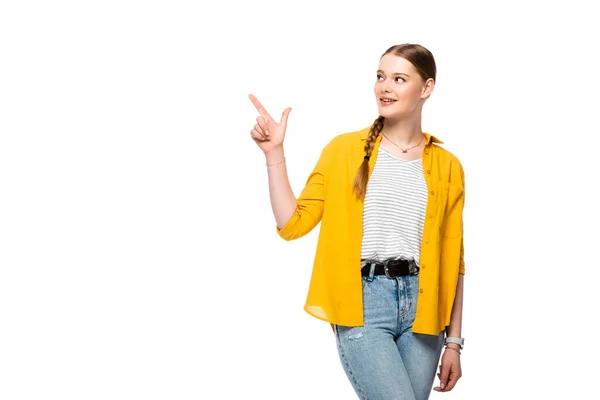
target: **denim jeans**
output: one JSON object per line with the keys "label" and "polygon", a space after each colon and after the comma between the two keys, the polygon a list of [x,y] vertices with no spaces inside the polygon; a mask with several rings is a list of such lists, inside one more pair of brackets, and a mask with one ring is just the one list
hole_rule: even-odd
{"label": "denim jeans", "polygon": [[339,357],[346,374],[360,400],[425,400],[429,398],[433,385],[444,342],[445,332],[441,331],[439,336],[413,333],[411,329],[415,318],[419,275],[409,275],[390,278],[384,275],[376,275],[372,274],[362,278],[363,292],[364,326],[352,327],[334,324],[334,329]]}

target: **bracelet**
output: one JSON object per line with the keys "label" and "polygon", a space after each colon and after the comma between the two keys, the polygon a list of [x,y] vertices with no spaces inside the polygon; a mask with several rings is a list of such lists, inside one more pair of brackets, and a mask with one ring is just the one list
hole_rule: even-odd
{"label": "bracelet", "polygon": [[453,350],[459,353],[460,355],[461,353],[461,351],[460,350],[453,347],[450,347],[446,345],[445,348],[448,349]]}
{"label": "bracelet", "polygon": [[284,157],[285,158],[281,161],[276,163],[270,164],[265,163],[265,166],[272,166],[280,164],[284,162],[285,162],[286,158]]}

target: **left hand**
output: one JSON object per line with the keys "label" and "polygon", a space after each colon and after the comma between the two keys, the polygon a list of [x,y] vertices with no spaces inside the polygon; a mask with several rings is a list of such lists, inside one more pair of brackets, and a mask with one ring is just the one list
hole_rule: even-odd
{"label": "left hand", "polygon": [[442,358],[440,367],[440,371],[437,375],[440,380],[440,385],[433,388],[435,390],[439,392],[446,392],[451,391],[462,374],[460,362],[460,354],[453,350],[445,349]]}

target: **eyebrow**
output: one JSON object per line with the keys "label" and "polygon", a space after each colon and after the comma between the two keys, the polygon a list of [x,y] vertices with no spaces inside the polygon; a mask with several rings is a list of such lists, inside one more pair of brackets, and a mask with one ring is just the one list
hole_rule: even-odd
{"label": "eyebrow", "polygon": [[[393,73],[392,76],[397,75],[404,75],[408,77],[411,77],[407,74],[403,73]],[[378,73],[384,73],[385,75],[384,71],[380,70],[377,70]]]}

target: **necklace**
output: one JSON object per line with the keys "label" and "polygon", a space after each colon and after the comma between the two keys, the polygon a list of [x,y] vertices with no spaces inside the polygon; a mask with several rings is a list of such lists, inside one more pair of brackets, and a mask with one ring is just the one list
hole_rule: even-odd
{"label": "necklace", "polygon": [[403,149],[394,142],[391,140],[382,132],[382,135],[389,141],[401,150],[402,150],[403,153],[407,153],[407,151],[420,145],[423,140],[425,136],[422,136],[422,137],[418,144],[415,145],[407,149]]}

